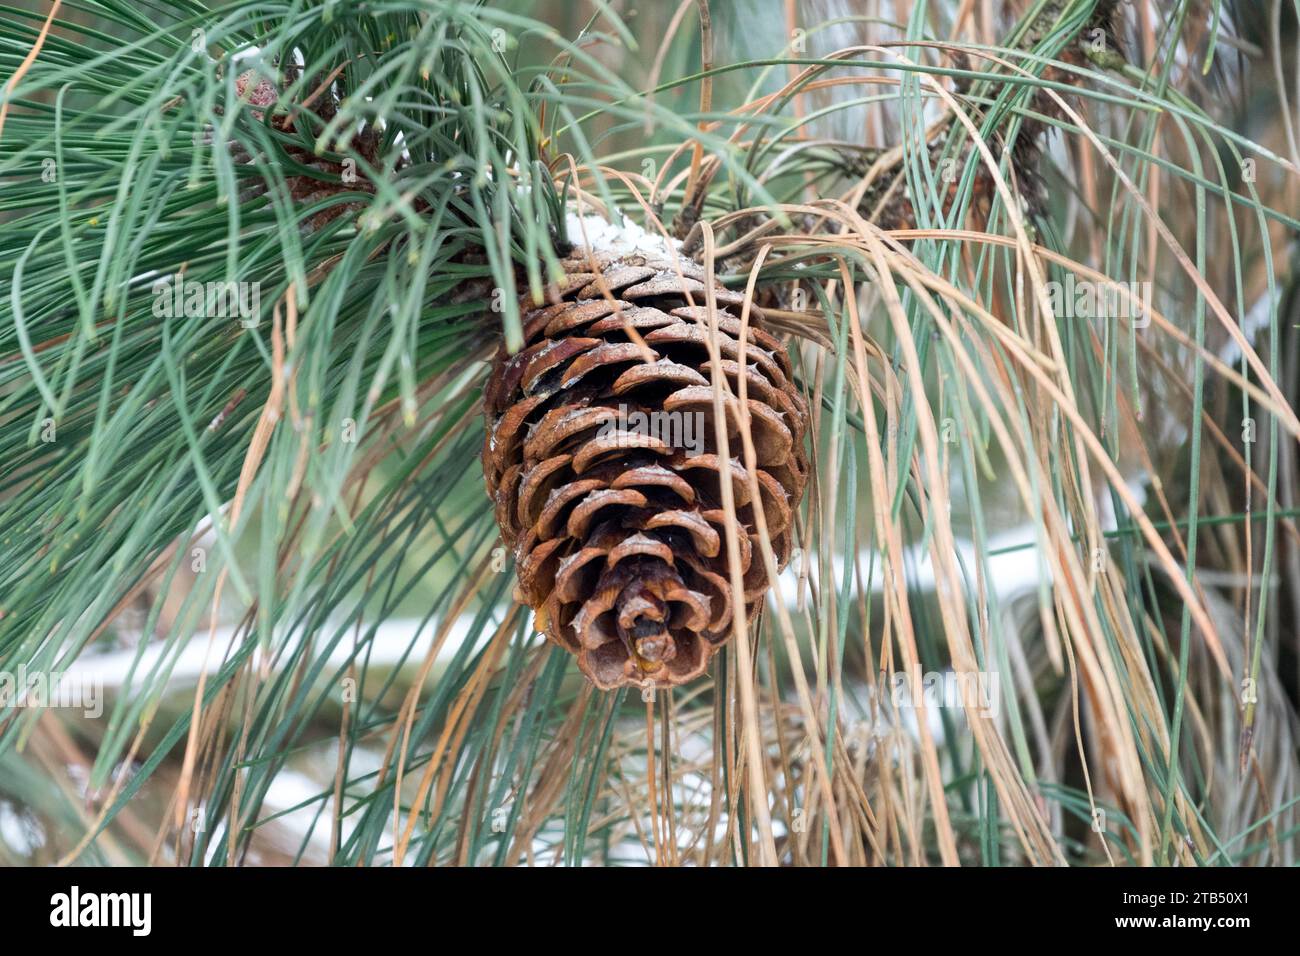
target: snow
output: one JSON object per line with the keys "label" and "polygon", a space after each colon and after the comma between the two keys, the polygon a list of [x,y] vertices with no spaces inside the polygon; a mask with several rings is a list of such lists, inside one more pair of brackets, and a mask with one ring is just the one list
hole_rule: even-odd
{"label": "snow", "polygon": [[567,213],[566,226],[569,240],[578,246],[590,248],[594,252],[605,252],[617,255],[627,255],[640,252],[661,255],[676,255],[681,245],[681,241],[648,231],[629,219],[625,219],[622,225],[611,223],[601,216],[592,214],[581,216],[571,210]]}

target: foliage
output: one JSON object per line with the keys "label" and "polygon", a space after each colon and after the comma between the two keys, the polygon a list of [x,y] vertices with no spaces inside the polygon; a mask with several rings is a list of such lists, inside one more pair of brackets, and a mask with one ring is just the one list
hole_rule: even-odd
{"label": "foliage", "polygon": [[[0,802],[44,834],[22,853],[40,861],[407,864],[750,863],[1295,863],[1297,844],[1296,667],[1300,594],[1297,477],[1296,285],[1286,288],[1300,158],[1290,125],[1251,126],[1252,115],[1292,115],[1294,25],[1215,0],[1139,4],[1122,24],[1122,42],[1072,56],[1098,12],[1096,0],[1023,0],[989,24],[966,3],[869,4],[871,17],[763,3],[753,13],[692,3],[625,22],[603,2],[572,37],[509,5],[442,0],[151,5],[89,1],[0,12],[0,252],[0,671],[97,673],[126,661],[101,721],[27,707],[0,714]],[[520,298],[540,295],[576,235],[568,212],[629,218],[679,239],[728,285],[748,290],[794,347],[799,381],[816,412],[813,486],[799,525],[801,555],[746,647],[728,649],[710,679],[649,701],[592,691],[515,603],[478,467],[481,385],[499,336],[518,342]],[[927,709],[898,699],[894,679],[947,670],[998,675],[993,699]],[[1051,296],[1068,282],[1150,284],[1149,308],[1135,314],[1063,315]],[[256,315],[215,315],[208,283],[258,283]],[[205,289],[197,314],[175,313],[156,289],[178,276]],[[758,22],[786,27],[767,51],[759,44]]]}

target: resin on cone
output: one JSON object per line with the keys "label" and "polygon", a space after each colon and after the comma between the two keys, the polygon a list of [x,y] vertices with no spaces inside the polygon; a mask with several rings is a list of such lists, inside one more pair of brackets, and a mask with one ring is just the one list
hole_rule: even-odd
{"label": "resin on cone", "polygon": [[[485,391],[486,438],[482,457],[488,490],[504,540],[515,552],[520,598],[534,609],[537,628],[576,657],[582,672],[599,688],[675,686],[699,677],[732,633],[734,605],[714,407],[714,365],[710,358],[705,276],[699,265],[666,249],[616,253],[581,250],[564,261],[566,277],[543,307],[524,311],[524,346],[512,356],[501,346]],[[760,508],[779,568],[791,552],[793,521],[809,471],[804,443],[808,414],[782,343],[761,328],[762,313],[752,305],[741,349],[740,294],[715,286],[718,368],[730,389],[726,428],[745,614],[751,620],[770,584],[760,548],[756,515]],[[744,466],[738,397],[742,376],[757,467],[752,477]]]}

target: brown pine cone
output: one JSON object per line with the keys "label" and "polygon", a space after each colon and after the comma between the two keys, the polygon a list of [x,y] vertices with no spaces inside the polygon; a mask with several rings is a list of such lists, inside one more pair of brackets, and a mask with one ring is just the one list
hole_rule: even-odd
{"label": "brown pine cone", "polygon": [[[699,265],[661,253],[612,254],[579,252],[565,261],[566,278],[544,307],[524,312],[524,347],[512,357],[502,346],[485,390],[487,433],[482,457],[488,489],[504,539],[516,555],[520,597],[536,611],[536,627],[578,658],[579,668],[601,689],[675,686],[698,677],[731,633],[732,598],[715,430],[704,277]],[[806,403],[793,384],[789,358],[781,343],[757,325],[762,315],[752,307],[743,363],[740,354],[739,293],[716,289],[719,355],[734,396],[744,374],[762,508],[779,567],[791,552],[793,510],[799,505],[809,468],[803,441],[808,419]],[[752,618],[769,585],[758,543],[752,494],[733,404],[727,427],[747,618]],[[628,324],[643,338],[644,347],[626,332]],[[611,297],[602,295],[593,261]]]}

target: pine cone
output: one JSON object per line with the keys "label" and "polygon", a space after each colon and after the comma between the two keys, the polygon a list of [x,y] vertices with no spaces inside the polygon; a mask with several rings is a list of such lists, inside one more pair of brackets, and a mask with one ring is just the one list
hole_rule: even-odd
{"label": "pine cone", "polygon": [[[536,625],[549,639],[577,656],[580,669],[602,690],[622,686],[669,687],[697,678],[731,632],[733,607],[713,409],[713,392],[703,271],[687,258],[674,263],[667,253],[592,254],[582,251],[565,260],[566,278],[549,296],[550,304],[524,313],[524,347],[512,357],[502,346],[485,391],[487,434],[482,457],[488,490],[504,540],[515,551],[520,597],[536,611]],[[720,365],[734,395],[744,374],[761,504],[779,567],[789,557],[793,518],[809,472],[804,442],[808,406],[793,384],[788,354],[780,342],[756,325],[762,314],[752,306],[743,362],[740,353],[738,308],[744,297],[718,286],[716,292]],[[769,585],[758,543],[753,501],[733,404],[727,427],[747,619],[751,619]],[[626,332],[628,324],[643,338],[644,347]],[[592,263],[613,300],[604,296]]]}

